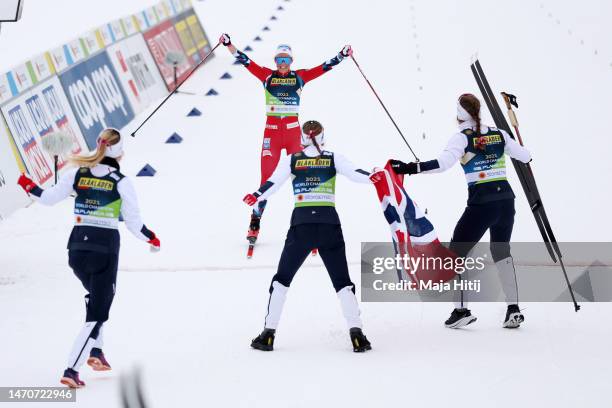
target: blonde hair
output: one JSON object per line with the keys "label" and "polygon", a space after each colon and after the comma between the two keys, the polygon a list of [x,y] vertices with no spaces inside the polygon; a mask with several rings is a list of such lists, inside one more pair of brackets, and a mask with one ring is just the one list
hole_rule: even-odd
{"label": "blonde hair", "polygon": [[106,128],[101,132],[97,139],[97,147],[95,151],[92,155],[83,155],[73,156],[69,159],[72,163],[80,167],[85,167],[92,168],[99,164],[105,157],[107,146],[117,144],[120,140],[121,136],[118,130],[110,128]]}

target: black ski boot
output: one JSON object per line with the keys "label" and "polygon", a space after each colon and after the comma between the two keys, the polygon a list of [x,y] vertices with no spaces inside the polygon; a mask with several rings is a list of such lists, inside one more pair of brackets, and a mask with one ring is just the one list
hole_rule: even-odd
{"label": "black ski boot", "polygon": [[275,329],[269,329],[265,328],[260,335],[253,339],[251,343],[251,347],[259,350],[266,351],[273,351],[273,346],[275,335]]}
{"label": "black ski boot", "polygon": [[445,322],[445,326],[448,328],[459,328],[471,324],[477,320],[477,318],[471,314],[470,310],[465,308],[459,309],[455,308],[451,314],[451,316]]}
{"label": "black ski boot", "polygon": [[524,321],[524,316],[521,312],[517,304],[511,304],[513,305],[508,305],[505,319],[503,325],[504,328],[519,328],[521,323]]}
{"label": "black ski boot", "polygon": [[251,243],[255,242],[258,236],[260,228],[260,219],[262,218],[254,213],[252,213],[248,232],[247,236],[247,240]]}
{"label": "black ski boot", "polygon": [[353,346],[353,352],[364,352],[372,349],[371,344],[360,328],[355,327],[350,329],[350,334],[351,342]]}

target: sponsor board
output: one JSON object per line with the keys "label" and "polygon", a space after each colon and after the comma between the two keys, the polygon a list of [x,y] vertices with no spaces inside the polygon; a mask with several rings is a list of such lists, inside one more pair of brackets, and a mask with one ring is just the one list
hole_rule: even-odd
{"label": "sponsor board", "polygon": [[211,47],[207,37],[203,28],[197,16],[192,9],[186,16],[186,21],[195,43],[201,54],[203,58],[210,53]]}
{"label": "sponsor board", "polygon": [[81,39],[83,45],[86,50],[88,55],[94,54],[102,50],[106,45],[101,41],[101,37],[97,30],[96,30],[85,33]]}
{"label": "sponsor board", "polygon": [[195,42],[186,20],[186,15],[174,17],[174,25],[184,50],[191,60],[192,64],[194,65],[202,60],[197,46]]}
{"label": "sponsor board", "polygon": [[150,25],[145,11],[141,12],[133,15],[134,20],[135,19],[137,26],[138,31],[145,31],[149,29]]}
{"label": "sponsor board", "polygon": [[42,81],[50,77],[55,74],[55,68],[50,55],[47,51],[45,53],[33,58],[30,62],[32,72],[38,81]]}
{"label": "sponsor board", "polygon": [[34,85],[34,81],[28,68],[26,64],[22,64],[12,69],[8,74],[7,72],[7,78],[11,91],[14,95],[18,95]]}
{"label": "sponsor board", "polygon": [[138,23],[134,16],[130,16],[123,18],[122,21],[123,26],[126,37],[128,37],[135,34],[139,32]]}
{"label": "sponsor board", "polygon": [[4,119],[0,117],[0,219],[5,218],[10,214],[17,209],[26,206],[30,201],[25,193],[17,184],[17,180],[21,171],[13,153],[14,151]]}
{"label": "sponsor board", "polygon": [[104,128],[111,127],[120,129],[129,123],[135,115],[124,90],[120,85],[120,81],[106,50],[80,63],[73,66],[59,76],[61,83],[87,144],[92,151],[95,147],[98,135]]}
{"label": "sponsor board", "polygon": [[154,101],[166,95],[167,93],[166,87],[153,59],[141,34],[137,34],[112,45],[106,50],[109,56],[135,114],[139,113]]}
{"label": "sponsor board", "polygon": [[[53,132],[60,130],[71,136],[73,142],[71,154],[81,154],[87,152],[87,146],[70,107],[58,78],[54,76],[46,81],[39,84],[28,92],[19,96],[2,106],[2,110],[15,143],[28,171],[34,178],[36,182],[44,186],[52,177],[53,160],[42,147],[42,140]],[[66,163],[65,158],[59,157],[58,170],[62,169]]]}
{"label": "sponsor board", "polygon": [[9,100],[14,96],[14,93],[13,93],[7,77],[7,74],[4,74],[0,76],[0,104],[4,103]]}
{"label": "sponsor board", "polygon": [[76,39],[64,45],[65,52],[69,57],[69,63],[73,64],[83,60],[89,56],[89,54],[85,48],[83,43],[81,39]]}
{"label": "sponsor board", "polygon": [[116,20],[109,23],[109,27],[112,35],[113,41],[118,41],[126,37],[121,20]]}
{"label": "sponsor board", "polygon": [[73,62],[71,58],[67,52],[64,46],[60,46],[49,51],[50,56],[53,64],[57,73],[61,72],[68,68]]}
{"label": "sponsor board", "polygon": [[154,7],[149,7],[143,11],[144,16],[147,21],[149,27],[152,27],[158,24],[160,21],[159,17],[158,17]]}
{"label": "sponsor board", "polygon": [[179,82],[186,78],[192,67],[190,60],[185,53],[178,35],[174,26],[171,21],[164,21],[143,34],[145,40],[150,51],[163,78],[168,90],[172,90],[174,83],[174,70],[172,65],[166,63],[165,58],[168,52],[181,52],[185,57],[184,63],[177,65],[177,81]]}

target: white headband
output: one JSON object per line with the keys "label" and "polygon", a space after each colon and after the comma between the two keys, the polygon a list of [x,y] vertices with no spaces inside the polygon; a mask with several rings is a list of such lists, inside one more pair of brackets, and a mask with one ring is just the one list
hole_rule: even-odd
{"label": "white headband", "polygon": [[279,45],[277,48],[275,55],[276,56],[280,54],[285,54],[289,55],[289,57],[293,58],[292,50],[290,46],[286,45]]}
{"label": "white headband", "polygon": [[457,101],[457,118],[461,121],[469,121],[474,120],[472,116],[462,107],[459,101]]}
{"label": "white headband", "polygon": [[[116,159],[120,157],[124,154],[123,149],[123,137],[122,139],[121,135],[119,140],[116,144],[112,145],[106,144],[105,157],[113,158]],[[100,138],[98,138],[98,139],[98,144],[102,143]],[[113,130],[116,130],[118,134],[120,132],[119,131],[115,129]]]}

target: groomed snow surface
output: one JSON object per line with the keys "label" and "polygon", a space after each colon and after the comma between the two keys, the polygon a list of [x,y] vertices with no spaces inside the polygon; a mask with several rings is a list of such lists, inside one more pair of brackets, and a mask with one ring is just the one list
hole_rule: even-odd
{"label": "groomed snow surface", "polygon": [[[373,345],[373,352],[354,355],[333,288],[319,258],[309,258],[293,282],[272,354],[251,350],[248,343],[262,328],[269,284],[280,254],[293,202],[287,185],[270,200],[254,258],[247,261],[245,236],[249,211],[240,199],[259,184],[259,154],[264,122],[262,86],[221,48],[215,57],[183,87],[199,96],[177,95],[127,145],[122,170],[131,177],[147,162],[159,171],[154,178],[135,178],[144,220],[161,238],[163,251],[155,254],[124,230],[117,293],[105,332],[105,351],[114,371],[100,374],[83,367],[82,376],[88,387],[78,391],[76,407],[119,407],[119,375],[139,365],[142,369],[144,390],[151,407],[345,407],[399,406],[534,407],[600,407],[610,402],[609,304],[585,304],[577,315],[569,304],[523,304],[527,322],[517,331],[501,329],[504,304],[472,304],[477,323],[457,332],[442,327],[452,306],[444,304],[361,304],[365,330]],[[519,94],[522,134],[534,157],[533,168],[559,241],[610,241],[610,173],[608,124],[612,53],[609,49],[611,6],[603,1],[439,1],[259,0],[208,0],[194,3],[211,41],[226,30],[239,48],[252,45],[251,59],[270,66],[276,44],[292,44],[296,68],[315,66],[336,53],[346,43],[353,44],[356,57],[422,159],[434,158],[454,130],[455,97],[464,92],[478,92],[468,67],[476,50],[494,88]],[[70,230],[72,203],[68,200],[52,208],[32,205],[0,223],[0,386],[57,386],[69,348],[83,321],[83,290],[68,267],[65,245]],[[345,61],[330,73],[305,86],[301,119],[317,118],[325,125],[329,150],[338,150],[365,168],[382,165],[390,156],[410,160],[410,155],[351,61]],[[372,188],[339,179],[337,207],[343,223],[352,278],[358,284],[361,241],[388,241],[388,230]],[[462,171],[457,167],[442,175],[410,178],[405,186],[427,211],[442,240],[449,239],[467,197]],[[22,22],[3,31],[0,42],[6,52],[21,47],[14,39],[16,30],[65,30],[65,36],[31,49],[31,55],[70,39],[76,31],[28,17],[39,12],[35,0],[27,2]],[[540,237],[513,170],[509,173],[518,196],[514,240],[539,241]],[[73,14],[127,4],[117,0],[76,5],[69,9]],[[167,145],[162,142],[175,131],[185,138],[183,144]],[[198,118],[184,116],[194,105],[204,113]],[[151,2],[141,0],[129,2],[135,12]],[[220,95],[203,97],[211,87]],[[227,71],[234,79],[218,80]],[[251,42],[259,34],[263,42]]]}

